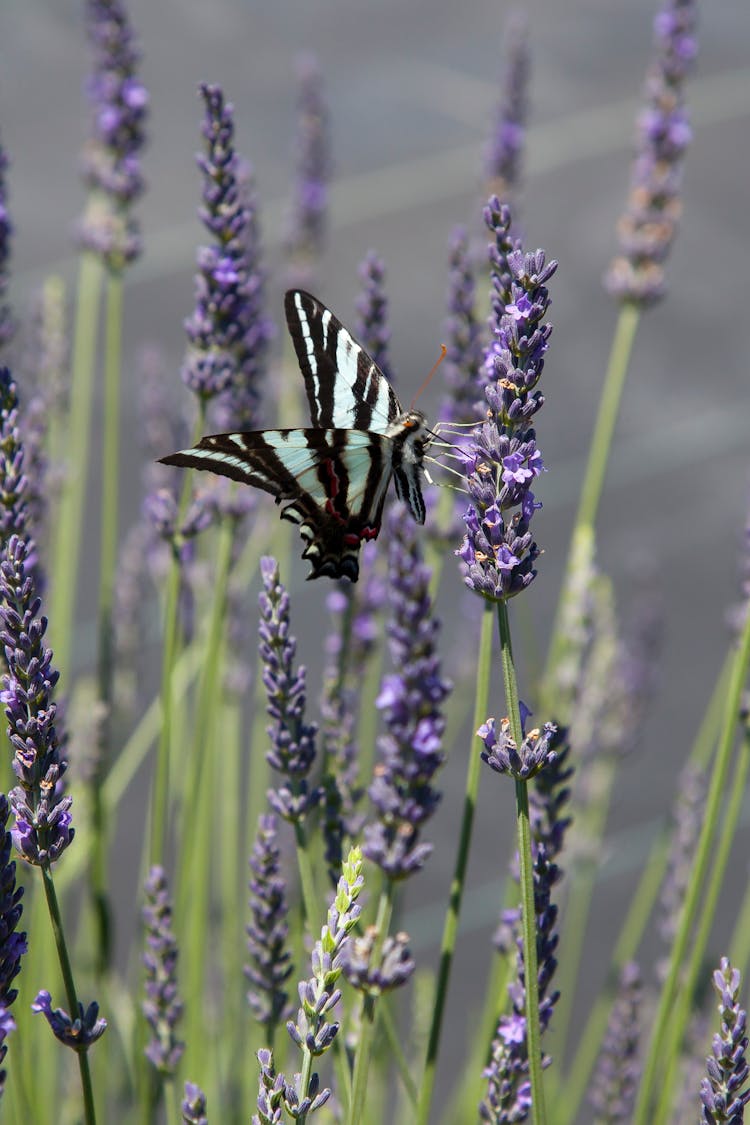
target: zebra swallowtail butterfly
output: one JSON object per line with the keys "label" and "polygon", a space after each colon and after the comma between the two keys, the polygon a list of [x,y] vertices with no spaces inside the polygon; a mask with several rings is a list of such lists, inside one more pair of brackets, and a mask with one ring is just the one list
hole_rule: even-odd
{"label": "zebra swallowtail butterfly", "polygon": [[162,458],[162,463],[208,470],[270,492],[281,507],[281,517],[298,524],[305,547],[301,557],[311,562],[310,579],[324,576],[358,581],[360,544],[379,534],[386,492],[393,476],[398,497],[406,503],[417,523],[424,523],[425,507],[420,485],[424,454],[433,435],[420,411],[404,411],[383,372],[330,310],[304,290],[289,290],[285,297],[286,320],[304,379],[312,427],[229,433],[204,437],[197,446]]}

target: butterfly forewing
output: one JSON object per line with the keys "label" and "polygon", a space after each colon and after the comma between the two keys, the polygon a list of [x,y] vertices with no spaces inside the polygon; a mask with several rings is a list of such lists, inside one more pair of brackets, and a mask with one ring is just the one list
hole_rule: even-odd
{"label": "butterfly forewing", "polygon": [[288,326],[305,382],[312,425],[316,427],[364,430],[381,433],[404,411],[386,378],[364,349],[334,315],[313,296],[303,290],[290,290],[285,297],[285,308]]}
{"label": "butterfly forewing", "polygon": [[425,509],[421,491],[422,460],[431,435],[421,414],[415,411],[405,413],[382,371],[332,313],[307,292],[292,289],[285,296],[286,317],[305,382],[312,428],[228,433],[204,437],[198,445],[161,459],[168,464],[205,469],[272,493],[283,517],[297,523],[306,546],[302,556],[311,562],[311,578],[323,575],[357,580],[361,542],[378,537],[385,498],[391,476],[395,476],[397,494],[408,504],[415,521],[424,522]]}

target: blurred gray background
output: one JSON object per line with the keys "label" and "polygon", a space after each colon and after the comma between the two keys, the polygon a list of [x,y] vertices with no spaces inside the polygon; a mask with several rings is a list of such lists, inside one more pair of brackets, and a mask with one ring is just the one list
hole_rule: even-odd
{"label": "blurred gray background", "polygon": [[[184,344],[182,322],[192,308],[195,246],[204,238],[195,215],[201,183],[194,162],[202,107],[196,93],[199,81],[219,83],[235,106],[238,148],[254,165],[260,193],[274,316],[281,332],[280,239],[293,162],[295,58],[305,48],[320,60],[330,106],[335,168],[329,242],[320,270],[319,293],[345,321],[353,319],[357,264],[371,247],[385,259],[391,305],[392,355],[401,388],[415,388],[436,357],[442,337],[448,236],[458,221],[478,231],[483,147],[492,126],[503,67],[502,31],[510,7],[485,1],[309,0],[305,3],[228,0],[131,0],[129,7],[144,52],[141,75],[151,94],[150,142],[144,161],[149,188],[140,206],[146,253],[127,279],[125,342],[130,369],[144,341],[162,345],[173,369],[175,402],[183,393],[176,375]],[[648,560],[667,615],[659,690],[642,744],[624,765],[617,788],[588,939],[587,983],[595,989],[602,979],[618,919],[645,854],[644,841],[674,798],[676,779],[728,643],[725,613],[736,598],[739,553],[750,493],[750,385],[747,368],[747,269],[750,127],[750,12],[743,0],[725,0],[708,7],[700,30],[700,56],[687,91],[695,135],[686,163],[684,221],[668,268],[669,298],[642,318],[600,519],[600,563],[614,578],[626,617],[632,568]],[[547,404],[536,427],[548,471],[537,491],[545,506],[536,521],[541,571],[526,600],[543,645],[557,593],[577,493],[617,311],[599,281],[615,246],[614,225],[626,199],[634,121],[651,44],[652,0],[529,0],[533,73],[522,214],[528,245],[542,247],[561,264],[551,286],[553,335],[544,378]],[[0,132],[12,163],[8,186],[14,229],[12,298],[20,311],[49,270],[75,278],[70,232],[84,202],[76,164],[88,121],[81,87],[90,65],[78,1],[5,0],[0,8]],[[482,981],[511,831],[513,787],[484,778],[445,1050],[462,1043]],[[409,929],[421,962],[435,964],[439,926],[454,850],[465,768],[466,738],[455,745],[443,777],[446,796],[430,831],[436,853],[410,893]],[[323,583],[305,586],[297,569],[293,608],[303,659],[317,668]],[[140,505],[134,385],[126,383],[124,405],[132,471],[123,476],[123,527],[135,520]],[[747,834],[741,838],[714,952],[722,953],[747,876]],[[442,592],[446,650],[463,650],[465,628],[454,611],[462,590],[449,562]],[[92,603],[84,601],[76,659],[86,668],[93,650]],[[499,687],[491,712],[504,712]]]}

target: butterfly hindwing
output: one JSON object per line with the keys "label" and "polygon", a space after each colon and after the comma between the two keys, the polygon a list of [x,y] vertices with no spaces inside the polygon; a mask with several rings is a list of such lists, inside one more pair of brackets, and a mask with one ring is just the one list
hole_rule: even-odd
{"label": "butterfly hindwing", "polygon": [[360,543],[378,537],[384,501],[391,475],[390,440],[375,433],[336,429],[292,429],[223,434],[204,437],[199,445],[164,458],[164,463],[206,469],[270,492],[282,507],[281,516],[298,524],[306,545],[303,555],[312,565],[311,576],[347,577],[357,581]]}
{"label": "butterfly hindwing", "polygon": [[366,351],[332,313],[312,295],[302,290],[289,290],[284,298],[287,323],[304,379],[310,410],[311,422],[314,427],[365,430],[383,434],[390,424],[404,412],[390,384]]}

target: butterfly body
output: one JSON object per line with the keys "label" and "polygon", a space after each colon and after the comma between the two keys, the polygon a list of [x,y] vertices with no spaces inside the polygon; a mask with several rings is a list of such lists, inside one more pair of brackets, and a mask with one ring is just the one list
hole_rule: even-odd
{"label": "butterfly body", "polygon": [[329,309],[303,290],[290,290],[285,299],[287,321],[305,382],[312,426],[308,428],[238,432],[204,437],[197,446],[163,458],[164,463],[209,470],[272,493],[283,517],[298,524],[305,547],[302,557],[311,562],[310,578],[322,577],[358,579],[360,545],[379,534],[387,488],[393,476],[397,493],[420,524],[426,519],[420,481],[424,455],[432,436],[423,415],[416,410],[404,411],[384,374]]}

